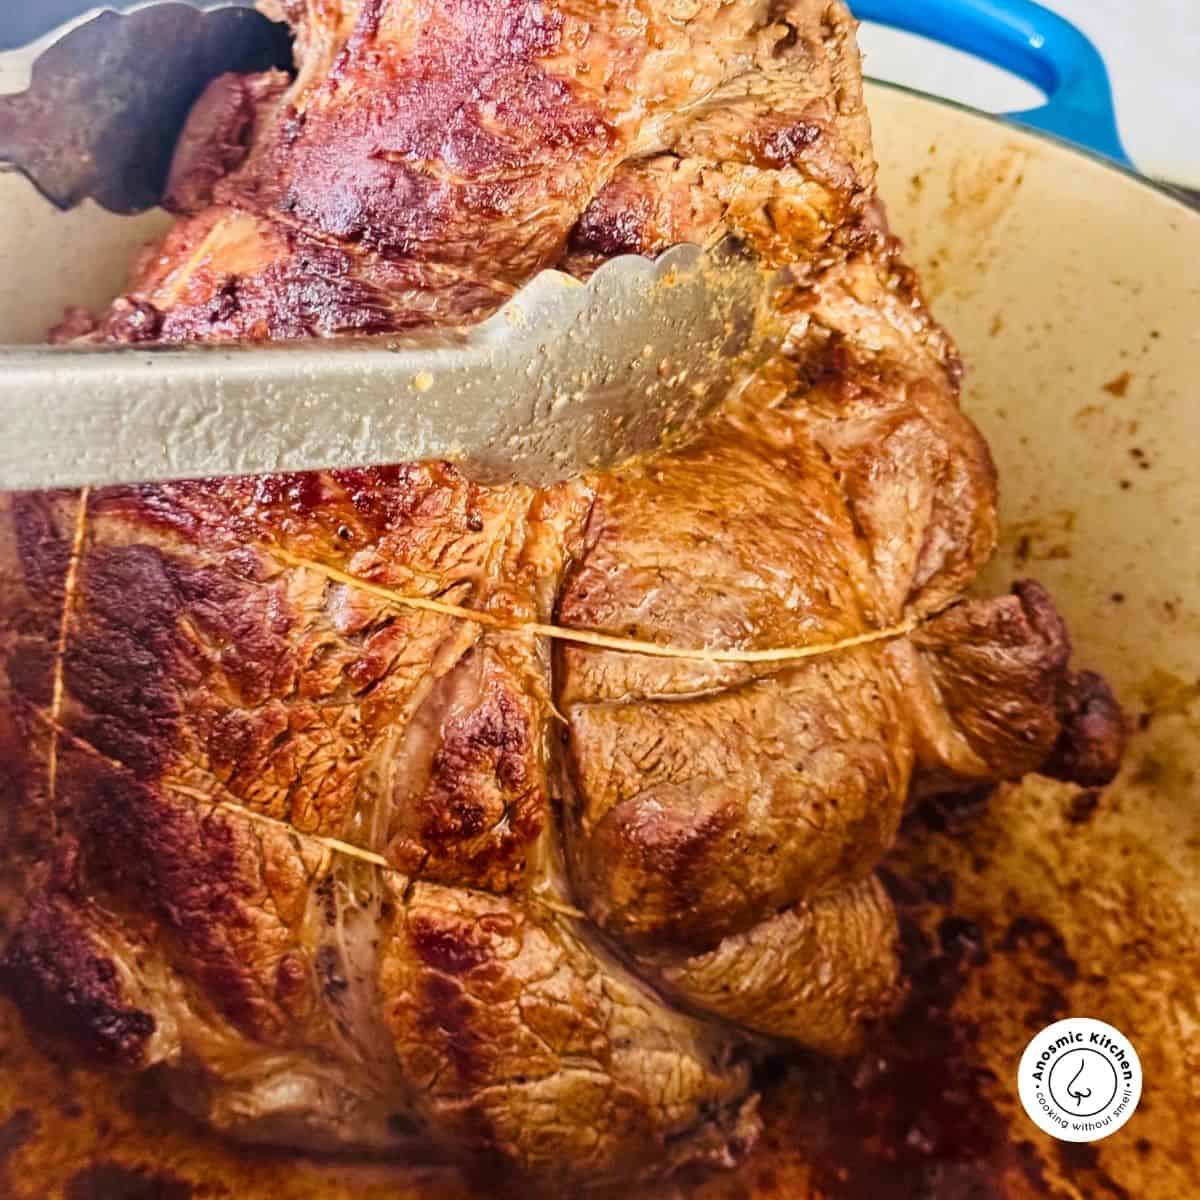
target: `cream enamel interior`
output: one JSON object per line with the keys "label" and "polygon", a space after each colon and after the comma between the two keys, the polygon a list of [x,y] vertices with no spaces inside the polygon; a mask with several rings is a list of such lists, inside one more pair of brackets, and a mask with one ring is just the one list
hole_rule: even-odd
{"label": "cream enamel interior", "polygon": [[[969,369],[964,403],[991,443],[1001,483],[1002,547],[980,586],[995,591],[1028,574],[1047,584],[1073,632],[1077,661],[1105,673],[1126,708],[1133,731],[1125,768],[1090,822],[1077,827],[1067,814],[1068,790],[1037,779],[1003,791],[966,847],[915,847],[913,856],[945,864],[958,887],[957,903],[999,928],[1010,911],[1042,913],[1060,930],[1085,979],[1064,987],[1069,1015],[1098,1015],[1124,1029],[1140,1048],[1148,1079],[1141,1109],[1121,1133],[1096,1145],[1102,1171],[1137,1200],[1182,1200],[1200,1189],[1200,1159],[1194,1144],[1200,1077],[1200,847],[1200,402],[1200,212],[1110,167],[1005,124],[890,88],[872,87],[869,98],[880,165],[880,190],[939,316],[956,337]],[[996,1103],[1012,1114],[1012,1136],[1033,1141],[1065,1195],[1105,1195],[1103,1177],[1079,1178],[1016,1106],[1016,1063],[1030,1031],[1022,1021],[1023,983],[1010,965],[991,964],[963,1003],[980,1030],[980,1051],[997,1076]]]}
{"label": "cream enamel interior", "polygon": [[1171,751],[1188,786],[1160,798],[1145,820],[1163,824],[1161,848],[1180,868],[1200,916],[1200,847],[1187,843],[1200,829],[1197,778],[1200,757],[1200,473],[1200,213],[1118,171],[1012,127],[894,89],[874,87],[870,99],[883,195],[896,231],[904,238],[937,313],[956,338],[968,367],[965,405],[990,442],[1001,480],[1003,546],[982,584],[995,591],[1022,573],[1034,574],[1051,589],[1077,641],[1078,659],[1105,673],[1134,715],[1171,703],[1189,733]]}
{"label": "cream enamel interior", "polygon": [[[991,441],[1002,481],[1004,541],[986,585],[1003,590],[1014,576],[1033,575],[1049,585],[1075,634],[1078,660],[1108,675],[1139,728],[1123,776],[1084,827],[1065,820],[1066,789],[1037,780],[1003,792],[968,846],[918,845],[909,856],[938,862],[957,882],[959,904],[982,918],[1035,909],[1051,916],[1087,976],[1065,990],[1073,1011],[1111,1021],[1135,1039],[1147,1073],[1145,1111],[1101,1149],[1103,1170],[1138,1200],[1193,1196],[1200,1176],[1192,1134],[1200,1104],[1200,515],[1200,403],[1200,214],[1123,174],[1019,130],[891,88],[870,90],[883,196],[941,318],[955,334],[969,367],[966,405]],[[69,215],[54,214],[17,176],[0,176],[0,342],[35,342],[68,302],[100,305],[120,287],[134,248],[163,226],[162,213],[124,221],[88,207]],[[263,1163],[234,1168],[229,1153],[198,1150],[182,1135],[157,1149],[179,1171],[242,1171],[237,1193],[246,1196],[467,1196],[445,1181],[378,1184],[376,1172],[352,1184],[350,1171]],[[1011,1116],[1013,1137],[1034,1141],[1055,1178],[1053,1146],[1015,1111],[1015,1069],[1027,1035],[1013,1007],[1023,983],[1000,965],[983,969],[966,1005],[981,1029],[980,1054],[996,1074],[995,1103]],[[69,1178],[67,1157],[100,1153],[133,1162],[152,1151],[119,1132],[71,1135],[40,1162]],[[803,1198],[809,1192],[803,1167],[789,1161],[773,1171],[774,1182],[717,1180],[687,1195]],[[0,1102],[27,1094],[38,1083],[9,1068],[0,1079]],[[1062,1181],[1065,1196],[1095,1195],[1069,1172]],[[1154,1139],[1153,1159],[1134,1152],[1137,1138]],[[57,1193],[43,1174],[29,1196]]]}

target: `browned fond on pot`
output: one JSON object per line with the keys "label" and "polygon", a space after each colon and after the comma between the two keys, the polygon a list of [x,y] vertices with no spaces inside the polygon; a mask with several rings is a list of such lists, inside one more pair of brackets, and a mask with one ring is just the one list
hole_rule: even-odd
{"label": "browned fond on pot", "polygon": [[[736,1174],[620,1193],[646,1200],[663,1194],[707,1200],[908,1199],[918,1195],[954,1200],[967,1194],[1021,1200],[1107,1196],[1182,1200],[1197,1167],[1185,1117],[1176,1116],[1171,1098],[1189,1093],[1191,1063],[1175,1022],[1180,982],[1200,975],[1194,919],[1171,895],[1180,883],[1152,846],[1128,833],[1128,823],[1155,795],[1143,768],[1153,757],[1152,739],[1140,734],[1132,748],[1133,770],[1104,796],[1036,779],[991,798],[922,805],[910,821],[889,869],[906,918],[906,956],[917,982],[914,1005],[869,1057],[838,1069],[801,1062],[777,1069],[764,1097],[765,1132],[760,1144]],[[498,1195],[490,1181],[473,1185],[453,1171],[410,1171],[316,1162],[275,1153],[240,1150],[185,1124],[147,1084],[121,1083],[48,1058],[30,1045],[7,1005],[0,1016],[0,1179],[12,1200],[164,1196],[174,1200],[230,1195],[245,1200],[483,1200]],[[1041,1136],[1013,1106],[1015,1057],[1029,1034],[1055,1018],[1096,1011],[1134,1034],[1147,1075],[1146,1108],[1120,1136],[1093,1148],[1060,1146]]]}

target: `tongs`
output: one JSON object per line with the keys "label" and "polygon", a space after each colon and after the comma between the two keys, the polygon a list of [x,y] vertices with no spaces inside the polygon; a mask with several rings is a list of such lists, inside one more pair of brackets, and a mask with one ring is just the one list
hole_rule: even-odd
{"label": "tongs", "polygon": [[[0,352],[0,489],[14,490],[357,466],[437,458],[453,460],[481,482],[518,480],[540,486],[614,464],[684,431],[753,372],[778,343],[768,316],[775,279],[727,243],[713,252],[681,245],[653,261],[629,255],[604,264],[586,284],[553,270],[537,276],[491,319],[473,328],[391,337],[272,344],[268,346],[10,348]],[[168,3],[83,19],[25,51],[24,68],[0,61],[10,79],[23,68],[29,77],[25,93],[0,97],[0,157],[21,170],[60,208],[90,197],[115,211],[134,212],[157,203],[188,108],[208,81],[227,70],[251,71],[277,64],[287,51],[280,27],[245,9]]]}
{"label": "tongs", "polygon": [[[187,3],[120,0],[98,6],[95,0],[33,0],[0,6],[0,94],[0,133],[0,162],[23,171],[49,200],[64,210],[89,197],[115,213],[134,213],[155,207],[162,197],[176,143],[193,104],[211,81],[226,72],[249,73],[291,65],[290,31],[253,10],[253,0],[197,0]],[[25,45],[12,45],[17,36],[29,39]]]}
{"label": "tongs", "polygon": [[771,283],[756,265],[732,255],[717,263],[698,247],[681,245],[654,261],[630,256],[608,262],[586,285],[556,271],[542,272],[488,322],[466,330],[404,337],[184,348],[12,348],[0,356],[0,489],[12,490],[339,467],[434,459],[454,460],[481,482],[523,481],[539,486],[611,465],[683,431],[747,377],[775,345],[763,315]]}

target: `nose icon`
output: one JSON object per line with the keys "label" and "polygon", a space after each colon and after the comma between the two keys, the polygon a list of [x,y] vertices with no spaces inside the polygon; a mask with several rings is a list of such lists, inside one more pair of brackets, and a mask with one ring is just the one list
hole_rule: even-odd
{"label": "nose icon", "polygon": [[1076,1086],[1084,1072],[1084,1063],[1081,1061],[1075,1074],[1068,1085],[1068,1095],[1072,1097],[1081,1109],[1084,1101],[1092,1096],[1092,1088],[1083,1089]]}

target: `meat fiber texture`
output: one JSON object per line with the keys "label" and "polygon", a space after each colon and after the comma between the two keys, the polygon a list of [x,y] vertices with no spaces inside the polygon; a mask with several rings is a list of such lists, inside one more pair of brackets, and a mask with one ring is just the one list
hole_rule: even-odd
{"label": "meat fiber texture", "polygon": [[[479,487],[448,463],[6,497],[0,518],[0,831],[5,843],[2,986],[29,1021],[96,1066],[155,1075],[178,1104],[219,1131],[250,1141],[414,1160],[461,1160],[557,1182],[598,1183],[737,1161],[757,1135],[754,1062],[782,1044],[830,1055],[855,1054],[903,995],[894,908],[874,873],[914,792],[972,787],[1042,769],[1097,783],[1112,775],[1121,749],[1121,716],[1101,680],[1071,671],[1068,636],[1045,591],[1030,582],[997,599],[964,598],[996,542],[995,475],[986,445],[958,407],[959,362],[888,235],[878,200],[852,19],[831,0],[289,0],[278,8],[297,30],[298,75],[219,79],[197,106],[177,157],[170,196],[182,219],[139,263],[129,292],[98,320],[74,311],[58,335],[120,343],[334,335],[479,319],[551,264],[585,275],[610,256],[732,236],[792,280],[779,305],[791,331],[782,354],[680,447],[554,488]],[[389,593],[677,647],[734,650],[822,646],[907,623],[912,632],[800,661],[729,663],[569,645],[391,602]]]}

